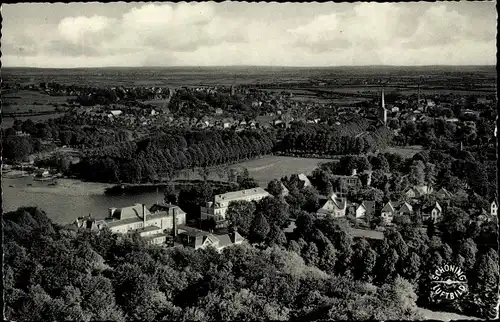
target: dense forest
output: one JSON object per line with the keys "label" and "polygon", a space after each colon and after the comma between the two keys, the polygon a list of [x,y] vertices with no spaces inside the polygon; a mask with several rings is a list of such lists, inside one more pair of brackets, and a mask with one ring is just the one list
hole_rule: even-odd
{"label": "dense forest", "polygon": [[211,131],[195,131],[187,130],[183,131],[177,130],[139,141],[104,149],[94,150],[83,158],[80,163],[71,168],[71,172],[86,180],[102,182],[126,182],[130,183],[151,182],[170,177],[178,170],[200,167],[208,167],[236,162],[270,153],[274,145],[273,133],[256,131],[244,131],[240,132],[215,130]]}
{"label": "dense forest", "polygon": [[384,127],[376,128],[370,126],[366,120],[350,122],[344,125],[333,126],[323,125],[314,125],[296,126],[285,131],[283,138],[275,148],[277,151],[290,152],[298,154],[305,153],[310,153],[324,155],[334,155],[357,154],[372,152],[383,149],[389,146],[392,140],[392,135],[391,131]]}
{"label": "dense forest", "polygon": [[[481,317],[491,317],[494,312],[496,288],[498,281],[498,256],[494,248],[496,228],[494,223],[470,224],[466,213],[457,208],[450,209],[439,228],[443,233],[424,232],[409,222],[398,230],[388,230],[384,241],[353,239],[348,226],[333,219],[318,219],[305,211],[299,214],[294,233],[285,235],[279,226],[284,223],[281,216],[287,212],[279,199],[270,197],[255,205],[248,203],[232,204],[230,208],[231,226],[244,227],[248,221],[248,231],[240,231],[255,246],[245,245],[229,247],[219,253],[212,249],[194,250],[182,247],[170,248],[145,245],[137,235],[113,235],[107,230],[96,232],[71,230],[52,224],[45,213],[35,208],[22,208],[4,215],[5,313],[8,320],[116,320],[263,320],[336,319],[361,320],[415,319],[419,317],[416,305],[451,310]],[[447,303],[431,298],[429,274],[444,263],[455,263],[466,268],[470,292],[463,298]],[[246,213],[247,218],[234,215]]]}

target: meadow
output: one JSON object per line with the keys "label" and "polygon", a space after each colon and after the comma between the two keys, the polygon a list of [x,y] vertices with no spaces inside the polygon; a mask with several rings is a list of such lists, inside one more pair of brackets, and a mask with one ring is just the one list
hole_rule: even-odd
{"label": "meadow", "polygon": [[410,158],[412,157],[423,150],[423,146],[409,146],[407,147],[390,147],[385,150],[385,152],[391,153],[398,154],[405,158]]}
{"label": "meadow", "polygon": [[71,96],[52,96],[35,91],[25,90],[18,90],[20,91],[12,92],[2,95],[3,104],[3,113],[24,113],[32,111],[41,112],[54,111],[57,106],[67,103],[67,100],[75,97]]}
{"label": "meadow", "polygon": [[[254,178],[261,187],[267,187],[268,182],[274,179],[280,179],[285,176],[302,173],[307,174],[311,174],[314,169],[321,163],[333,161],[330,159],[323,159],[303,158],[280,156],[266,156],[259,159],[249,160],[233,165],[226,166],[229,169],[235,169],[240,171],[246,168],[249,172],[250,176]],[[192,179],[190,180],[202,179],[202,175],[197,171],[185,171],[176,178],[179,179]],[[227,174],[220,176],[214,168],[206,179],[213,180],[227,180]]]}

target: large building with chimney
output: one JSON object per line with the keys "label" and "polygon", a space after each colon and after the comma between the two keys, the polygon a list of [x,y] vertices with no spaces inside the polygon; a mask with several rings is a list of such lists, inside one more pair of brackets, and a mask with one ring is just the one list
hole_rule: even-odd
{"label": "large building with chimney", "polygon": [[171,235],[171,230],[176,230],[176,226],[186,224],[186,213],[176,205],[158,203],[154,205],[148,210],[144,204],[137,204],[133,206],[118,208],[110,208],[108,217],[102,220],[95,220],[90,217],[85,220],[77,219],[77,226],[81,227],[102,229],[106,227],[110,229],[112,233],[137,233],[146,240],[149,244],[162,244],[166,242],[167,236]]}
{"label": "large building with chimney", "polygon": [[268,192],[258,186],[257,188],[254,188],[221,194],[214,196],[214,202],[207,202],[206,207],[200,207],[201,220],[205,220],[213,218],[216,222],[218,227],[224,226],[226,221],[226,213],[228,209],[230,202],[235,201],[258,201],[266,197],[271,196]]}

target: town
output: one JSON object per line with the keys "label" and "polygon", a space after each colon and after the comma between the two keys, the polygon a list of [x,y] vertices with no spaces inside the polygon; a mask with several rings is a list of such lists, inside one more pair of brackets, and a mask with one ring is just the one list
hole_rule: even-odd
{"label": "town", "polygon": [[4,319],[11,321],[171,321],[470,320],[499,319],[498,184],[496,32],[495,2],[460,1],[436,3],[266,3],[236,2],[20,4],[2,4],[2,80],[0,87],[2,106],[2,199]]}

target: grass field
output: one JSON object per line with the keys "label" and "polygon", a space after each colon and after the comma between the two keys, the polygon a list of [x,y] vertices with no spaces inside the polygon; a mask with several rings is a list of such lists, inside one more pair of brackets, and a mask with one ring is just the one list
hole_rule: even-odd
{"label": "grass field", "polygon": [[[260,159],[251,160],[229,166],[227,167],[240,170],[246,168],[251,176],[256,180],[261,187],[266,187],[269,181],[275,179],[279,179],[283,177],[301,173],[310,174],[320,163],[333,161],[329,159],[322,159],[302,158],[279,156],[267,156]],[[202,179],[201,175],[196,171],[185,172],[185,175],[179,175],[178,179]],[[223,180],[214,170],[207,178],[211,180]]]}
{"label": "grass field", "polygon": [[62,116],[65,114],[63,113],[56,113],[52,114],[46,115],[26,116],[26,117],[9,118],[4,117],[2,121],[1,128],[4,129],[11,127],[12,127],[15,119],[23,121],[30,119],[35,123],[53,118],[57,118]]}
{"label": "grass field", "polygon": [[66,103],[68,98],[75,98],[71,96],[52,96],[33,91],[23,90],[6,94],[2,98],[7,105],[2,106],[5,113],[22,112],[28,112],[30,109],[37,112],[47,111],[51,111],[55,109],[54,104],[60,105],[61,104]]}
{"label": "grass field", "polygon": [[387,148],[384,152],[387,152],[401,155],[401,156],[406,158],[408,157],[412,157],[416,154],[424,150],[422,146],[409,146],[407,147],[391,147]]}
{"label": "grass field", "polygon": [[454,313],[444,312],[433,311],[426,309],[422,308],[418,308],[418,311],[423,315],[423,319],[426,320],[450,321],[457,320],[481,320],[481,319],[473,317],[466,316]]}

